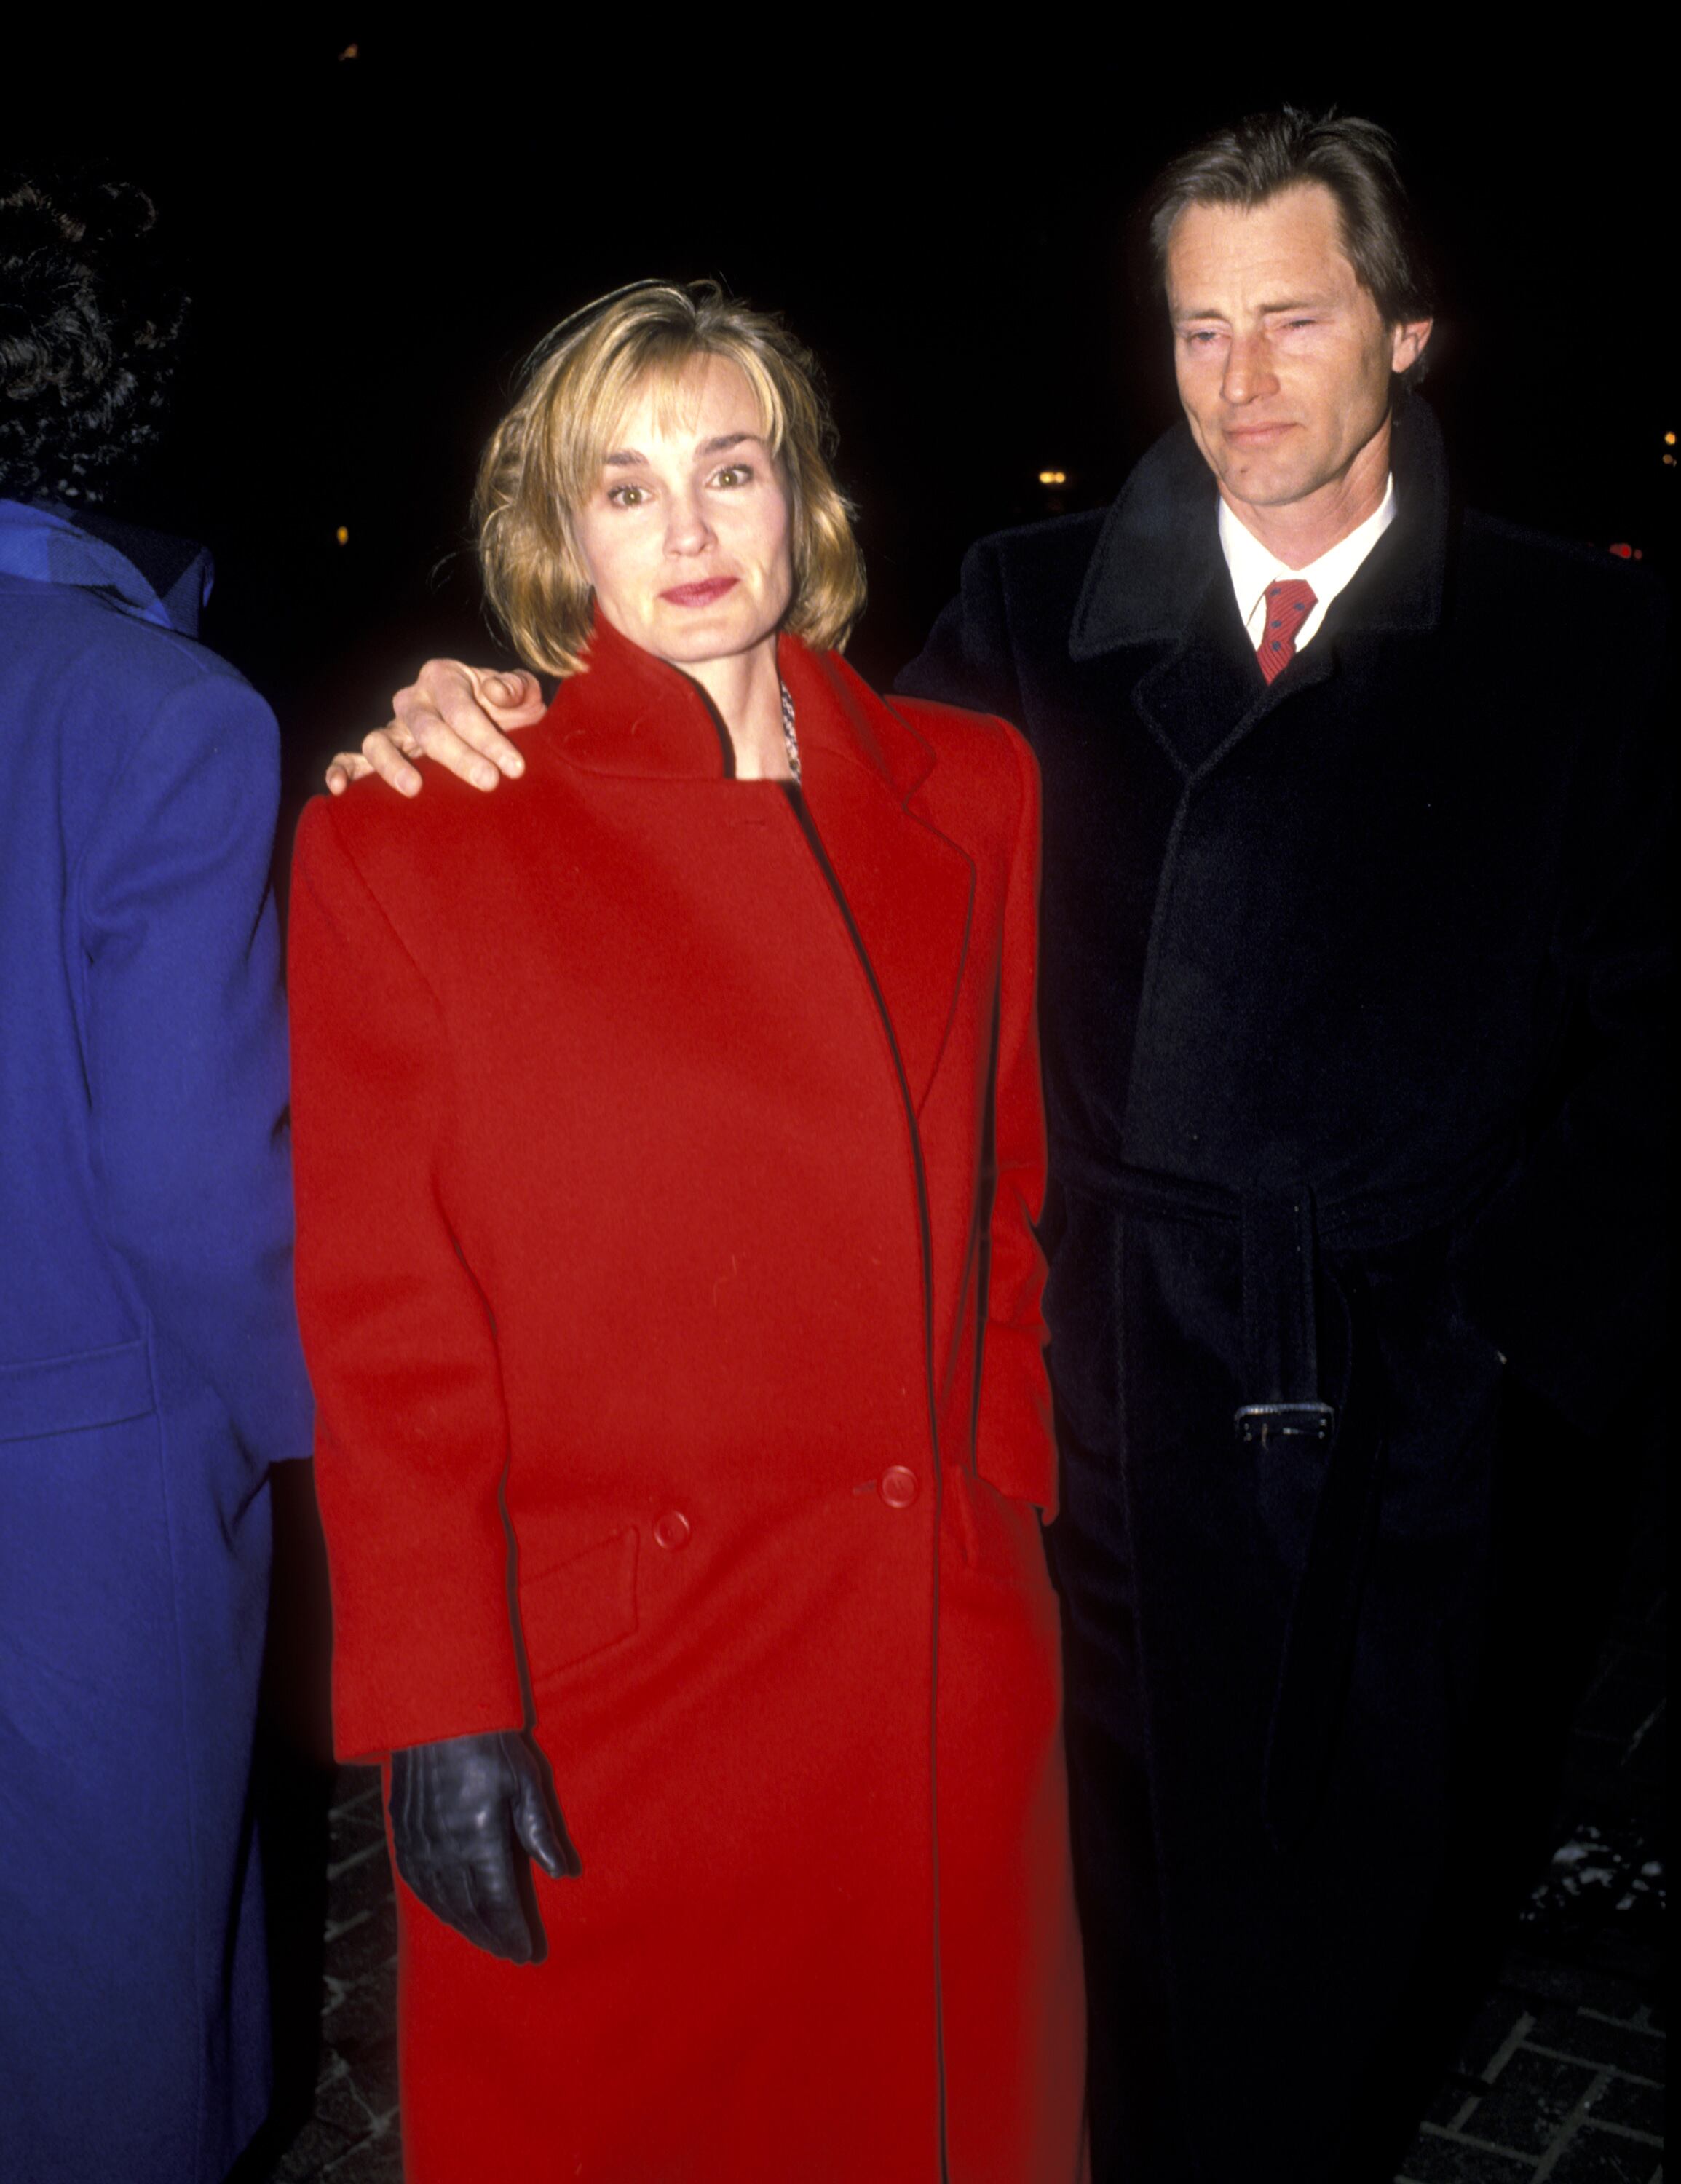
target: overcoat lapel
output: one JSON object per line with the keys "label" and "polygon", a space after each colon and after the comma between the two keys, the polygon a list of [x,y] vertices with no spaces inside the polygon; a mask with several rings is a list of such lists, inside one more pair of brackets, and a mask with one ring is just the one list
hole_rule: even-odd
{"label": "overcoat lapel", "polygon": [[795,704],[804,788],[813,825],[834,869],[894,1034],[913,1105],[920,1109],[940,1059],[955,1009],[966,955],[975,884],[974,867],[966,852],[907,805],[934,765],[932,753],[921,736],[833,655],[819,656],[786,638],[780,645],[780,670]]}
{"label": "overcoat lapel", "polygon": [[1219,538],[1216,483],[1183,425],[1173,428],[1144,457],[1106,521],[1077,607],[1069,642],[1070,658],[1083,663],[1129,646],[1150,646],[1161,655],[1133,685],[1133,704],[1152,735],[1187,782],[1221,760],[1279,705],[1335,672],[1337,637],[1363,629],[1390,631],[1429,627],[1440,617],[1442,566],[1448,516],[1445,467],[1439,431],[1426,407],[1414,400],[1397,412],[1391,445],[1400,513],[1345,593],[1334,602],[1322,634],[1268,687],[1261,676],[1238,611]]}
{"label": "overcoat lapel", "polygon": [[1191,779],[1236,744],[1283,698],[1330,673],[1329,648],[1309,649],[1269,688],[1255,660],[1223,565],[1211,582],[1184,639],[1167,657],[1138,680],[1133,693],[1134,704],[1154,737],[1186,780]]}

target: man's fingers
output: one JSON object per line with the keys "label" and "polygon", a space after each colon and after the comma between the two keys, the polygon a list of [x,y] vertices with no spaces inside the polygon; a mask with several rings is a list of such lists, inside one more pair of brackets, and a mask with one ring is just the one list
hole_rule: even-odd
{"label": "man's fingers", "polygon": [[[481,755],[476,744],[436,715],[408,722],[409,745],[437,765],[482,791],[495,788],[501,776],[493,762]],[[478,733],[495,734],[487,723]]]}
{"label": "man's fingers", "polygon": [[504,727],[529,726],[542,718],[547,709],[537,677],[524,671],[486,673],[480,677],[482,700],[493,710],[498,722]]}
{"label": "man's fingers", "polygon": [[326,784],[334,795],[340,794],[353,781],[365,777],[374,772],[373,765],[361,752],[341,752],[335,755],[326,771]]}
{"label": "man's fingers", "polygon": [[[376,772],[381,779],[409,797],[420,792],[422,779],[417,769],[410,763],[399,745],[395,723],[372,732],[363,739],[362,752],[365,763],[359,771]],[[334,764],[343,763],[342,755]]]}
{"label": "man's fingers", "polygon": [[527,727],[541,718],[545,709],[537,678],[522,671],[497,671],[475,670],[454,660],[426,661],[414,684],[399,691],[392,700],[397,725],[406,733],[410,752],[420,751],[478,787],[492,787],[499,775],[515,778],[525,771],[525,761],[502,729]]}
{"label": "man's fingers", "polygon": [[[517,778],[525,771],[525,760],[497,723],[512,715],[512,725],[528,725],[525,709],[516,704],[504,711],[493,688],[504,678],[484,677],[472,692],[464,690],[445,699],[436,714],[417,706],[404,715],[425,753],[460,773],[476,786],[493,787],[498,774]],[[473,771],[454,760],[471,754]],[[532,718],[541,717],[541,705]]]}
{"label": "man's fingers", "polygon": [[516,777],[525,772],[525,760],[496,722],[517,728],[535,723],[546,710],[537,678],[523,671],[482,673],[447,660],[428,662],[417,683],[396,694],[393,720],[364,738],[360,754],[337,753],[326,772],[326,785],[334,796],[370,772],[408,797],[417,794],[424,784],[414,760],[423,755],[481,790],[493,789],[502,777]]}
{"label": "man's fingers", "polygon": [[[415,689],[400,692],[393,701],[398,716],[391,727],[411,753],[421,754],[481,790],[495,788],[504,771],[515,774],[523,770],[523,762],[470,694],[459,692],[449,700],[447,715],[424,700]],[[499,769],[494,755],[498,748],[509,755],[509,761]]]}

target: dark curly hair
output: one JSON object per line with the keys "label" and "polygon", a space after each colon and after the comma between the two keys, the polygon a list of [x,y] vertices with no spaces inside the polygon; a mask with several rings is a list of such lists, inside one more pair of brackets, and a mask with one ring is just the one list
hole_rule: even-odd
{"label": "dark curly hair", "polygon": [[186,302],[165,276],[153,235],[157,215],[150,198],[131,183],[85,176],[21,175],[0,173],[0,497],[97,506],[159,437],[159,418],[175,362]]}

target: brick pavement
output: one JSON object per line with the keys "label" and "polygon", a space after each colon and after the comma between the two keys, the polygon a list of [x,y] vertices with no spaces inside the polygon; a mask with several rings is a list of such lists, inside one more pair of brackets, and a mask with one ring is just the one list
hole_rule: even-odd
{"label": "brick pavement", "polygon": [[237,2174],[237,2184],[398,2184],[402,2175],[398,2119],[394,2015],[396,1929],[376,1769],[341,1767],[332,1778],[326,1845],[326,1914],[319,1973],[321,2002],[312,2097],[306,2114],[287,2116]]}
{"label": "brick pavement", "polygon": [[1575,1719],[1551,1839],[1551,1858],[1517,1918],[1498,1977],[1461,2041],[1454,2067],[1438,2088],[1401,2170],[1400,2184],[1662,2184],[1665,2067],[1662,1945],[1666,1899],[1663,1836],[1666,1650],[1662,1521],[1647,1500],[1616,1618]]}
{"label": "brick pavement", "polygon": [[[1642,1512],[1617,1613],[1574,1720],[1545,1869],[1515,1923],[1498,1971],[1429,2103],[1396,2184],[1662,2184],[1664,2014],[1661,1997],[1665,1594],[1661,1510]],[[231,2184],[401,2184],[392,2014],[396,1935],[376,1773],[347,1767],[333,1775],[327,1816],[325,1941],[313,2097],[279,2123]]]}

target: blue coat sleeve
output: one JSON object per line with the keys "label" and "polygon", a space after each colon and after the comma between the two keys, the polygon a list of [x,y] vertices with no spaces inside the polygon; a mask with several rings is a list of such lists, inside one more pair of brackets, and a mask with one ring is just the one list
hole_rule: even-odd
{"label": "blue coat sleeve", "polygon": [[165,691],[114,781],[79,865],[77,907],[82,957],[82,1017],[96,1185],[109,1242],[127,1264],[156,1329],[217,1393],[253,1459],[264,1462],[308,1454],[312,1419],[292,1300],[287,1052],[277,915],[268,878],[278,801],[278,731],[267,705],[232,672],[213,669]]}

